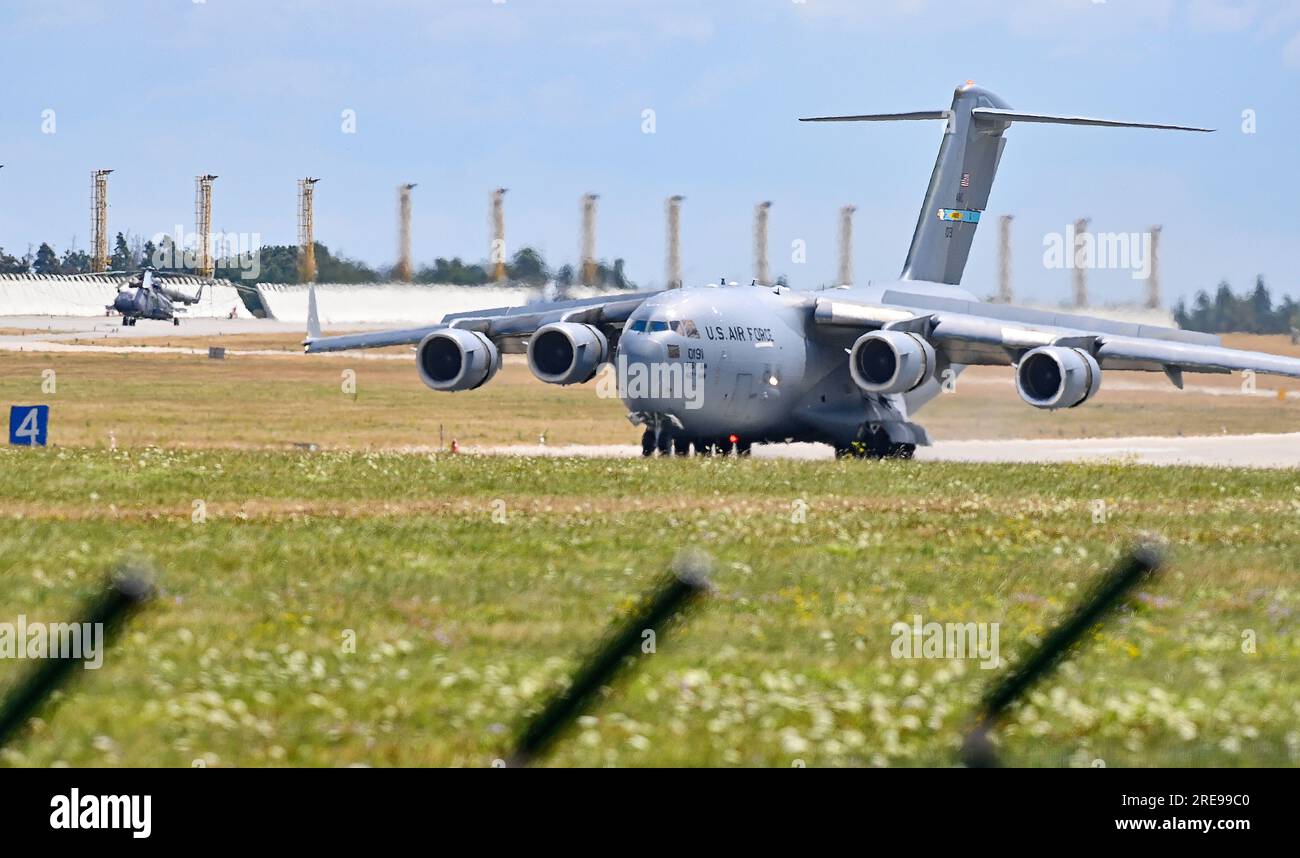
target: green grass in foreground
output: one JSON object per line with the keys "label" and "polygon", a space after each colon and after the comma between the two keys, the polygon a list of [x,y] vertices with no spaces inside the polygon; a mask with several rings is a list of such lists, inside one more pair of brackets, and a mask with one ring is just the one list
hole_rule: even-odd
{"label": "green grass in foreground", "polygon": [[[1008,763],[1042,765],[1295,765],[1300,762],[1300,648],[1296,575],[1300,559],[1300,474],[1175,468],[709,460],[665,461],[552,460],[365,454],[48,449],[0,451],[0,622],[67,620],[116,558],[145,558],[160,570],[164,597],[134,621],[99,672],[85,672],[61,706],[0,754],[8,765],[140,765],[488,765],[615,617],[625,615],[681,546],[701,546],[716,556],[713,596],[556,748],[553,764],[950,765],[977,698],[999,671],[980,670],[976,660],[895,660],[889,655],[895,621],[997,622],[1005,661],[1041,635],[1136,535],[1152,531],[1170,540],[1171,566],[1127,613],[1100,629],[1086,649],[1039,687],[1000,734]],[[0,661],[0,694],[31,664]],[[1093,523],[1096,500],[1105,500],[1108,521]],[[1258,641],[1254,654],[1241,649],[1247,630]],[[793,520],[797,501],[807,505],[806,523]],[[192,521],[196,500],[204,505],[206,523]]]}

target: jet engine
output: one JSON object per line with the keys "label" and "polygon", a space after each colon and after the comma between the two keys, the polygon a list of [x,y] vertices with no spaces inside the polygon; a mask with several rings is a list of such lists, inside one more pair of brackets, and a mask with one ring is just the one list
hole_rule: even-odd
{"label": "jet engine", "polygon": [[451,392],[477,389],[493,377],[501,366],[501,355],[494,343],[486,336],[478,332],[454,328],[449,328],[431,333],[420,342],[416,354],[420,378],[426,386],[436,391]]}
{"label": "jet engine", "polygon": [[880,330],[865,334],[856,341],[850,352],[850,370],[854,381],[865,392],[878,395],[901,394],[914,390],[934,374],[936,367],[936,355],[933,347],[923,336],[903,331]]}
{"label": "jet engine", "polygon": [[574,323],[552,323],[539,328],[529,340],[527,355],[530,369],[539,380],[551,384],[568,385],[585,383],[594,377],[599,367],[609,359],[609,347],[607,338],[596,326]]}
{"label": "jet engine", "polygon": [[1101,385],[1102,371],[1096,359],[1085,349],[1049,346],[1033,349],[1022,358],[1016,370],[1016,381],[1019,394],[1025,402],[1037,408],[1046,409],[1072,408],[1081,404],[1096,394]]}

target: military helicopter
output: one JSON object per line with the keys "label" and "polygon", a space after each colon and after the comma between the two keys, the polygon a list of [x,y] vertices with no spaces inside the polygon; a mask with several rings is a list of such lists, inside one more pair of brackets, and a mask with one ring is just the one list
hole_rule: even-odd
{"label": "military helicopter", "polygon": [[[200,283],[198,293],[192,297],[163,285],[160,281],[169,276],[177,276],[158,271],[152,267],[146,267],[135,273],[133,278],[120,288],[112,304],[105,308],[121,313],[123,326],[134,326],[140,318],[164,321],[170,320],[176,326],[181,323],[176,313],[184,311],[184,307],[196,304],[201,300],[204,282]],[[124,274],[130,272],[105,272],[111,274]]]}

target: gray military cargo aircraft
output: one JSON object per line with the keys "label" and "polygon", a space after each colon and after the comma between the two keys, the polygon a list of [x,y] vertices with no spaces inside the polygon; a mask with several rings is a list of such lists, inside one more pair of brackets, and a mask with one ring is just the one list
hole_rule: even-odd
{"label": "gray military cargo aircraft", "polygon": [[204,283],[200,283],[197,295],[191,296],[165,286],[162,281],[167,275],[151,267],[145,267],[119,291],[114,300],[106,309],[118,311],[122,317],[122,326],[133,326],[141,319],[169,321],[178,326],[181,322],[176,313],[184,308],[175,305],[192,306],[201,300]]}
{"label": "gray military cargo aircraft", "polygon": [[747,453],[752,444],[797,441],[828,443],[840,454],[868,458],[909,457],[930,439],[912,417],[968,365],[1009,365],[1022,401],[1040,410],[1080,407],[1100,390],[1104,369],[1161,371],[1180,389],[1185,372],[1227,373],[1245,371],[1300,377],[1300,360],[1226,348],[1212,335],[979,301],[958,285],[1005,146],[1004,132],[1015,122],[1207,131],[1211,129],[1016,112],[994,94],[969,83],[958,88],[948,110],[815,118],[815,122],[943,120],[947,126],[900,279],[805,292],[767,284],[694,287],[452,314],[434,326],[322,338],[312,292],[305,350],[310,353],[406,344],[416,345],[416,365],[422,381],[434,391],[469,391],[488,383],[501,366],[503,353],[523,353],[538,380],[563,386],[591,381],[610,363],[596,385],[616,379],[612,394],[624,401],[633,424],[644,425],[643,453]]}

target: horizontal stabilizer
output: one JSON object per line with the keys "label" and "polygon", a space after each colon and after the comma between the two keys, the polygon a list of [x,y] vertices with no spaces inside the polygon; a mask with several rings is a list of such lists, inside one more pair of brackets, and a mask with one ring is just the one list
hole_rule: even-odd
{"label": "horizontal stabilizer", "polygon": [[902,271],[901,279],[956,285],[960,284],[982,213],[987,211],[993,184],[1005,147],[1005,132],[1017,122],[1144,129],[1164,129],[1206,132],[1214,129],[1171,124],[1123,121],[1077,116],[1018,111],[994,93],[969,81],[955,89],[951,108],[944,110],[818,117],[801,120],[807,122],[884,122],[900,120],[946,120],[946,127]]}
{"label": "horizontal stabilizer", "polygon": [[919,111],[912,112],[820,117],[800,118],[801,122],[852,122],[875,121],[900,121],[948,119],[951,114],[950,110],[943,109],[939,110]]}
{"label": "horizontal stabilizer", "polygon": [[971,114],[977,120],[1005,122],[1021,122],[1110,127],[1180,130],[1202,132],[1211,132],[1215,129],[1160,123],[1134,122],[1075,116],[1065,116],[1024,112],[1016,110],[980,107],[972,109]]}

